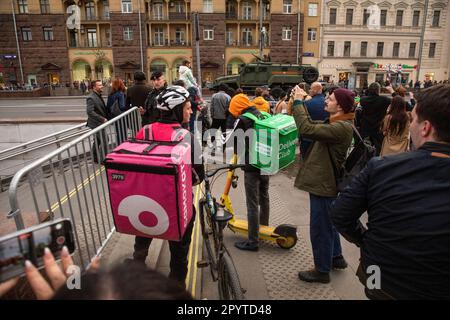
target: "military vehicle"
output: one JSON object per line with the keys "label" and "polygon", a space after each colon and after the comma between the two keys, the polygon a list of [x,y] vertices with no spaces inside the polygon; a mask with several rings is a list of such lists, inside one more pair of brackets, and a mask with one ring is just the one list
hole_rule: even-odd
{"label": "military vehicle", "polygon": [[239,73],[235,75],[225,76],[217,78],[209,87],[215,90],[219,85],[224,83],[235,89],[239,87],[243,89],[246,92],[252,92],[255,88],[268,85],[270,88],[279,87],[285,89],[296,85],[303,82],[310,84],[318,79],[319,74],[317,69],[310,65],[285,64],[260,61],[247,64],[242,64],[239,69]]}

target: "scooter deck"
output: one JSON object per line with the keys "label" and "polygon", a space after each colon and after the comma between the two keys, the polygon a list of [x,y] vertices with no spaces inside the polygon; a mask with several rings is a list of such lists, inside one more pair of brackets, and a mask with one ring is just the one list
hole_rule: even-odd
{"label": "scooter deck", "polygon": [[[233,221],[235,222],[229,222],[229,226],[233,231],[238,232],[244,234],[248,234],[248,220],[237,219]],[[265,240],[273,240],[279,237],[280,236],[274,233],[275,228],[274,227],[266,226],[260,226],[259,233],[260,237]]]}

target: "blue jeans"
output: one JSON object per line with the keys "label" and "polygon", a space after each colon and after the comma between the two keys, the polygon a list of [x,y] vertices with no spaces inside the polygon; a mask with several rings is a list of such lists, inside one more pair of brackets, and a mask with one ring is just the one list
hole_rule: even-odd
{"label": "blue jeans", "polygon": [[312,245],[314,260],[314,264],[317,271],[327,273],[331,271],[333,257],[341,256],[342,252],[340,241],[339,234],[333,225],[330,216],[330,208],[332,203],[335,199],[335,197],[323,197],[310,194],[310,236]]}

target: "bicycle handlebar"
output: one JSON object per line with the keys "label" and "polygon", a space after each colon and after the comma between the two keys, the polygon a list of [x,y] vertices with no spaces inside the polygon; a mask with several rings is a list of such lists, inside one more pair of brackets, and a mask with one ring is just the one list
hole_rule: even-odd
{"label": "bicycle handlebar", "polygon": [[233,170],[238,168],[242,168],[245,167],[245,164],[230,164],[232,165],[228,165],[221,167],[217,168],[208,172],[206,172],[206,176],[209,177],[211,177],[218,173],[221,170]]}

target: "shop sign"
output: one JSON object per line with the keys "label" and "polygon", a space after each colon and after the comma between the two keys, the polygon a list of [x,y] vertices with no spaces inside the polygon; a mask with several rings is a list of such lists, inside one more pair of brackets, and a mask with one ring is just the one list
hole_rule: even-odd
{"label": "shop sign", "polygon": [[417,65],[412,66],[404,64],[376,64],[375,62],[374,67],[374,69],[383,70],[389,71],[400,72],[404,69],[417,69]]}
{"label": "shop sign", "polygon": [[5,54],[7,55],[3,55],[3,58],[7,60],[14,59],[18,58],[17,57],[17,55],[9,54]]}
{"label": "shop sign", "polygon": [[93,51],[78,51],[80,52],[75,52],[74,55],[94,55],[97,53]]}

